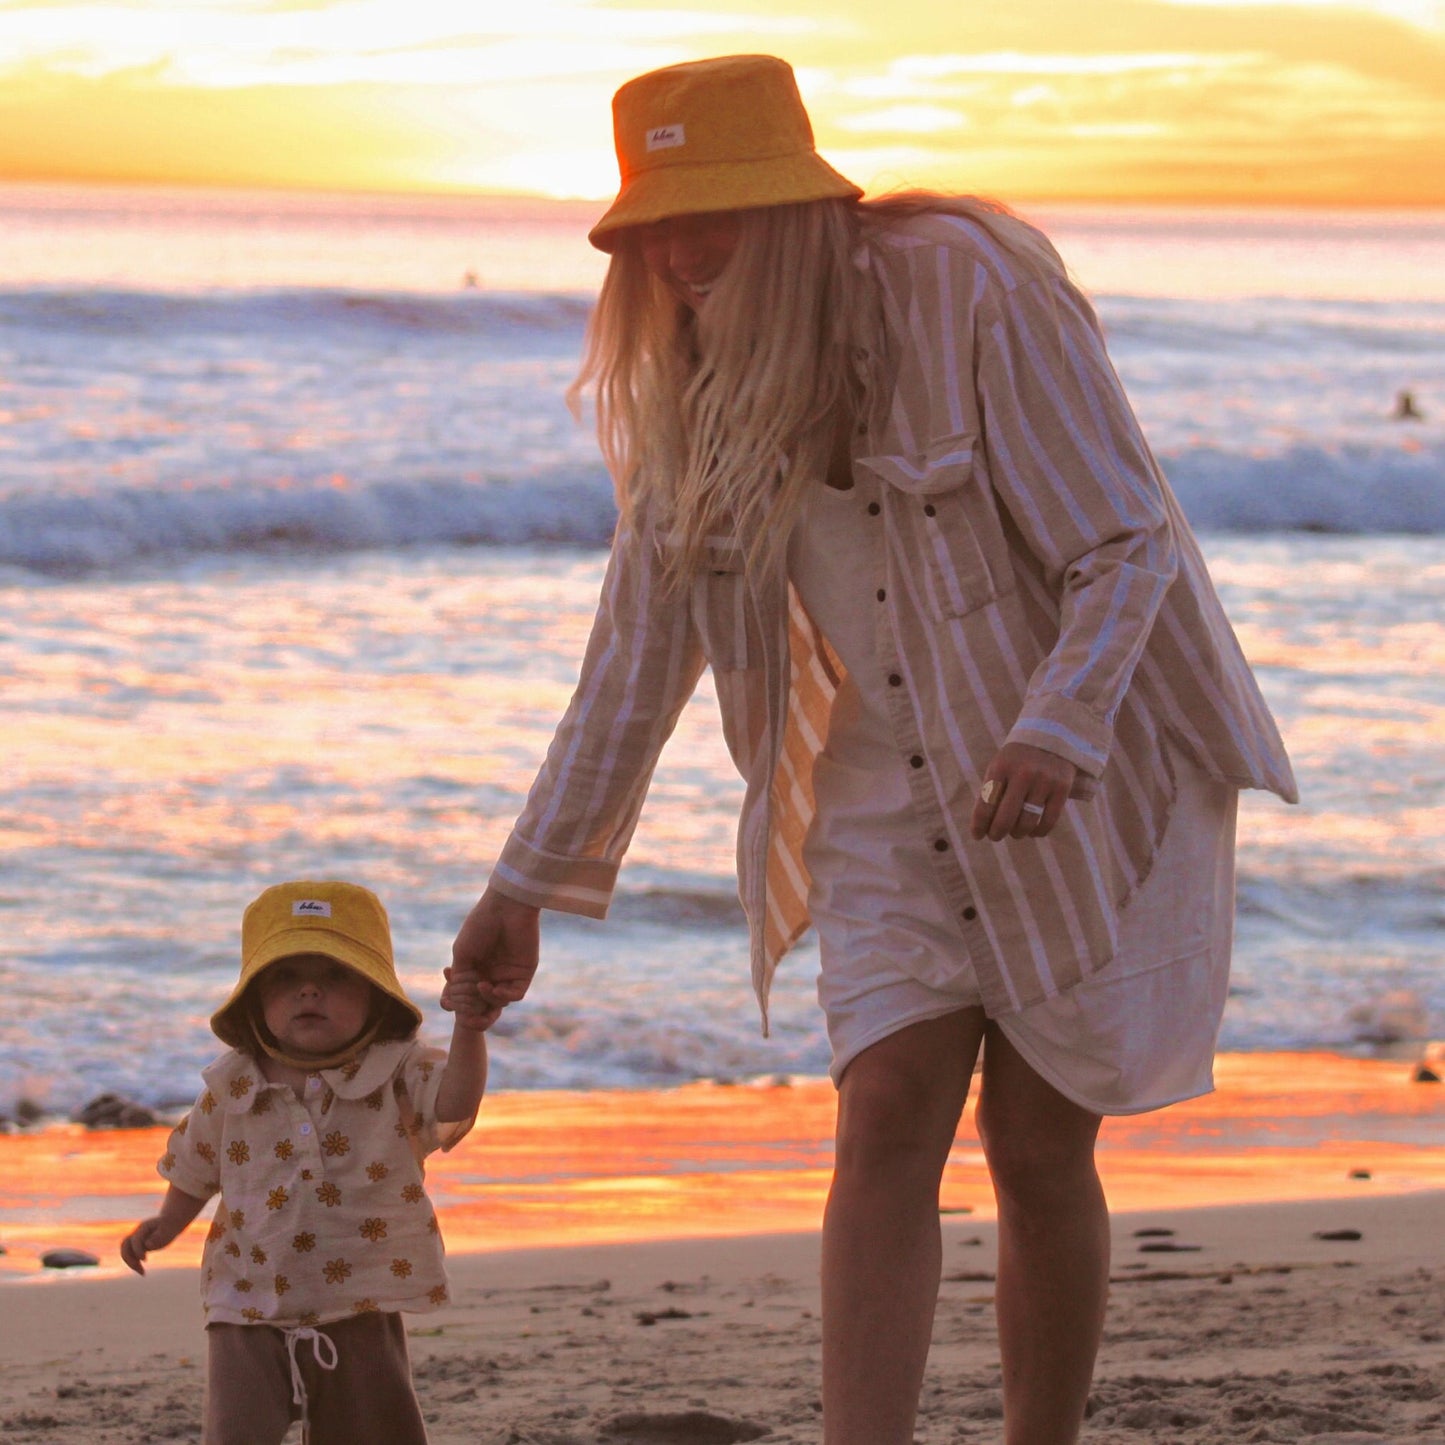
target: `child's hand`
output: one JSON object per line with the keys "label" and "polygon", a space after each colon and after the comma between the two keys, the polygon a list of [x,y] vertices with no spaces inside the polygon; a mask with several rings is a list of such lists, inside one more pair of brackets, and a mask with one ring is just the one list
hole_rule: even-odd
{"label": "child's hand", "polygon": [[458,1025],[477,1032],[484,1032],[497,1021],[503,1006],[485,1001],[480,990],[481,975],[475,968],[452,965],[444,969],[445,984],[440,999],[441,1008],[453,1013]]}
{"label": "child's hand", "polygon": [[173,1222],[158,1216],[143,1221],[121,1242],[121,1257],[125,1264],[137,1274],[144,1275],[145,1271],[143,1262],[147,1254],[167,1247],[181,1231]]}

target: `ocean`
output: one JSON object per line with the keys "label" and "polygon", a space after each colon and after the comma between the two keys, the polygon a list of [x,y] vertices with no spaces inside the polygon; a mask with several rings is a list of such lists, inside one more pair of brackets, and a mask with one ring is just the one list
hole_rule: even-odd
{"label": "ocean", "polygon": [[[479,891],[572,689],[615,512],[593,438],[563,404],[602,265],[583,237],[596,206],[447,198],[348,197],[0,186],[0,854],[1,1114],[23,1097],[62,1112],[107,1089],[162,1107],[187,1103],[216,1045],[206,1021],[235,978],[240,911],[261,887],[285,877],[344,876],[375,887],[391,912],[401,974],[440,1038],[447,1022],[434,1002],[454,929]],[[1236,970],[1221,1043],[1227,1050],[1360,1049],[1393,1027],[1445,1028],[1445,215],[1022,208],[1046,227],[1099,308],[1119,371],[1182,502],[1289,742],[1305,799],[1298,808],[1246,793],[1241,812]],[[608,922],[547,916],[539,982],[494,1032],[493,1085],[515,1089],[624,1087],[825,1072],[828,1054],[813,994],[817,950],[806,940],[779,971],[770,1040],[760,1038],[732,864],[738,801],[706,678],[664,756]],[[1406,390],[1420,417],[1394,418]]]}

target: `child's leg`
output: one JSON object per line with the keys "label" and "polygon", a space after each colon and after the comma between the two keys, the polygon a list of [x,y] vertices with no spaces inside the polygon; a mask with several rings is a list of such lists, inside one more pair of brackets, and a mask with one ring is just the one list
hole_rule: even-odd
{"label": "child's leg", "polygon": [[293,1390],[284,1337],[279,1329],[264,1325],[213,1324],[207,1327],[208,1361],[204,1413],[203,1445],[279,1445],[291,1424]]}
{"label": "child's leg", "polygon": [[305,1375],[310,1426],[309,1445],[426,1445],[426,1431],[413,1387],[403,1318],[399,1312],[370,1312],[318,1327],[335,1343],[337,1367],[329,1372],[312,1366],[310,1349],[298,1353]]}

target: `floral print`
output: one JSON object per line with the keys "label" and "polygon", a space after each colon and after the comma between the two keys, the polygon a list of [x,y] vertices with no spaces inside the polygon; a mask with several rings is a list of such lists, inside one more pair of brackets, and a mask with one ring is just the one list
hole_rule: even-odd
{"label": "floral print", "polygon": [[255,1061],[234,1050],[205,1071],[204,1090],[183,1125],[174,1130],[158,1163],[161,1175],[195,1197],[223,1196],[207,1235],[201,1278],[209,1322],[323,1324],[361,1310],[432,1310],[448,1300],[435,1215],[426,1198],[421,1159],[437,1147],[449,1147],[466,1134],[471,1124],[439,1125],[434,1116],[442,1053],[411,1041],[373,1044],[352,1069],[322,1070],[323,1087],[298,1093],[260,1078]]}

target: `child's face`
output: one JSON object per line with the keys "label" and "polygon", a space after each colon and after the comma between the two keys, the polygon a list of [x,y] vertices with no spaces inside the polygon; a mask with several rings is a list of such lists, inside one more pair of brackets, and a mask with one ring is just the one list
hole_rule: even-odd
{"label": "child's face", "polygon": [[323,1057],[343,1049],[362,1033],[371,1010],[372,984],[349,967],[323,955],[309,954],[284,958],[264,969],[256,982],[263,1020],[277,1042],[293,1055]]}

